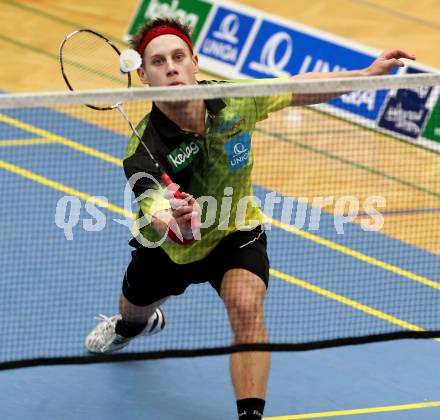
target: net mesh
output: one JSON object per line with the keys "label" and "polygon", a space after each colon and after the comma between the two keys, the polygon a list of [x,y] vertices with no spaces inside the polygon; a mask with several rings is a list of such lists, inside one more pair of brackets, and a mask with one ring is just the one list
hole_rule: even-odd
{"label": "net mesh", "polygon": [[[0,368],[6,368],[45,363],[66,363],[222,353],[245,349],[296,350],[408,337],[440,337],[440,296],[439,231],[440,191],[437,104],[439,77],[431,75],[414,76],[298,82],[226,84],[168,89],[157,88],[83,93],[0,96],[0,174],[2,181],[0,257],[3,277],[0,287],[0,308],[3,342],[0,348]],[[82,105],[124,101],[124,110],[135,124],[151,111],[152,102],[183,108],[186,100],[223,98],[224,108],[209,110],[204,135],[187,132],[176,140],[164,160],[170,177],[181,181],[181,189],[197,196],[213,196],[217,202],[216,218],[201,234],[218,231],[220,207],[232,197],[231,215],[237,216],[238,199],[226,189],[233,185],[242,195],[251,165],[252,199],[266,214],[265,229],[270,266],[270,283],[263,306],[268,342],[254,334],[255,307],[242,298],[253,293],[243,282],[234,292],[238,300],[229,317],[222,301],[208,282],[189,286],[183,295],[173,296],[163,305],[168,321],[163,333],[135,340],[121,352],[104,356],[90,355],[84,347],[84,338],[97,325],[96,314],[116,315],[123,278],[134,248],[128,246],[138,205],[124,174],[123,160],[131,156],[128,125],[117,111],[98,112]],[[145,257],[140,282],[165,285],[172,280],[163,275],[168,269],[151,257]],[[203,273],[196,273],[200,281],[211,280],[227,261],[218,259]],[[185,261],[197,260],[213,250],[200,246],[186,252]],[[289,107],[286,98],[292,93],[298,102],[310,99],[323,105]],[[244,337],[231,329],[231,323],[246,325]],[[231,217],[226,228],[235,230],[237,218]],[[179,260],[180,251],[170,251]],[[251,261],[256,266],[261,253]]]}

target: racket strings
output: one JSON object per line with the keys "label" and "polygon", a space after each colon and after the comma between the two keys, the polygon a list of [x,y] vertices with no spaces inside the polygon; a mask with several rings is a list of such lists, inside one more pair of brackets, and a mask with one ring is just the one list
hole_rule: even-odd
{"label": "racket strings", "polygon": [[[131,81],[129,74],[121,73],[120,69],[119,50],[111,44],[111,42],[103,36],[91,30],[84,29],[76,31],[65,38],[60,49],[60,61],[62,73],[65,80],[71,90],[108,89],[126,87],[130,87]],[[113,104],[86,105],[90,108],[103,111],[116,109],[122,116],[128,124],[133,134],[137,136],[145,151],[154,164],[162,172],[162,178],[167,186],[172,183],[168,175],[164,172],[157,160],[145,144],[120,103],[111,103]],[[180,193],[177,191],[174,196],[179,197]]]}
{"label": "racket strings", "polygon": [[120,88],[129,87],[128,76],[120,72],[119,63],[119,55],[109,42],[93,33],[80,31],[76,33],[65,41],[60,56],[62,62],[64,74],[73,90],[115,89]]}

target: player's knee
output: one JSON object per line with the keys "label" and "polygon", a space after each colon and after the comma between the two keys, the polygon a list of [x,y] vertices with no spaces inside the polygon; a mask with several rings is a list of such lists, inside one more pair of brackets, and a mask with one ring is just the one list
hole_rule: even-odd
{"label": "player's knee", "polygon": [[259,327],[263,318],[262,306],[258,299],[251,295],[241,295],[238,293],[229,299],[226,303],[230,320],[235,333],[236,332],[251,331]]}

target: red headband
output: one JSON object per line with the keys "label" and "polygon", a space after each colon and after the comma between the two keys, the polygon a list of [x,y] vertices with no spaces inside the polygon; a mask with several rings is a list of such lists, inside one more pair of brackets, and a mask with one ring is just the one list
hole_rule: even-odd
{"label": "red headband", "polygon": [[191,55],[193,52],[193,48],[191,40],[184,33],[177,29],[173,27],[167,25],[163,25],[153,29],[147,33],[142,41],[138,51],[142,58],[146,48],[149,43],[158,36],[165,35],[169,34],[177,36],[183,40],[187,44],[191,51]]}

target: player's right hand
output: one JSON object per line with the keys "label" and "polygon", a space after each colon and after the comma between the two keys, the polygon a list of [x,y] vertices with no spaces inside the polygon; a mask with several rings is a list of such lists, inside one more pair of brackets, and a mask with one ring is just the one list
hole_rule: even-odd
{"label": "player's right hand", "polygon": [[[197,238],[201,223],[201,209],[195,198],[189,194],[184,192],[180,192],[182,198],[176,198],[175,194],[179,187],[177,184],[172,184],[167,187],[165,197],[169,200],[171,209],[172,216],[180,231],[180,234],[186,239]],[[179,232],[174,232],[178,235]]]}

